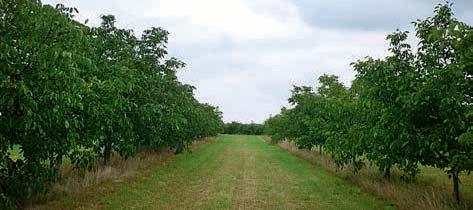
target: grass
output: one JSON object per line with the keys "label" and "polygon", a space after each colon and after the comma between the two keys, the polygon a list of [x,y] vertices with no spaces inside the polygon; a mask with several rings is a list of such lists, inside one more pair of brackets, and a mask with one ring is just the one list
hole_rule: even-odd
{"label": "grass", "polygon": [[364,192],[359,188],[352,185],[319,166],[292,155],[279,147],[270,145],[257,136],[224,135],[217,141],[194,149],[192,153],[181,154],[169,161],[161,161],[149,168],[146,173],[127,179],[116,180],[90,188],[85,195],[61,199],[43,206],[44,209],[190,209],[377,209],[390,208],[381,200]]}
{"label": "grass", "polygon": [[169,153],[154,153],[144,154],[142,153],[136,157],[125,160],[123,158],[113,157],[107,166],[101,166],[93,171],[82,173],[72,170],[71,165],[67,164],[62,167],[61,171],[63,175],[63,179],[58,182],[49,184],[49,192],[44,195],[39,195],[32,198],[26,205],[26,209],[79,209],[84,208],[89,205],[95,205],[94,201],[106,194],[110,193],[121,185],[122,182],[131,182],[147,174],[150,169],[171,161],[173,156]]}
{"label": "grass", "polygon": [[[73,170],[70,163],[63,164],[61,168],[62,179],[58,182],[50,184],[48,193],[44,195],[36,196],[27,203],[25,209],[95,209],[103,195],[110,194],[122,186],[122,183],[130,183],[149,175],[155,169],[164,166],[175,159],[174,150],[167,148],[163,148],[159,150],[149,150],[143,149],[134,157],[126,159],[116,156],[112,156],[108,164],[105,167],[100,160],[97,160],[97,167],[92,171],[84,171],[80,172]],[[218,137],[211,137],[196,141],[192,144],[192,148],[198,148],[215,141]]]}
{"label": "grass", "polygon": [[301,150],[291,143],[287,142],[282,142],[277,144],[289,152],[318,165],[334,173],[338,176],[368,192],[373,195],[381,197],[387,202],[395,206],[399,209],[429,209],[433,210],[440,209],[473,209],[473,176],[462,173],[460,177],[461,181],[460,188],[463,203],[459,206],[455,204],[452,191],[452,182],[442,170],[436,168],[426,167],[421,167],[421,172],[415,180],[408,182],[400,178],[402,174],[398,171],[394,170],[391,179],[385,179],[380,171],[371,166],[367,166],[356,174],[354,174],[350,167],[342,169],[338,169],[330,157],[325,155],[321,155],[316,151]]}

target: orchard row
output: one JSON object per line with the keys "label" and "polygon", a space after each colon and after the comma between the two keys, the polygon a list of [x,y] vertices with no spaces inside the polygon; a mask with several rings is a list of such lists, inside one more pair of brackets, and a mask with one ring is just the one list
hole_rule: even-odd
{"label": "orchard row", "polygon": [[397,31],[387,36],[390,43],[389,51],[390,55],[382,59],[365,58],[352,64],[357,74],[351,86],[347,88],[333,75],[324,75],[319,78],[317,90],[306,86],[294,86],[289,100],[291,107],[282,109],[278,115],[272,117],[265,122],[266,129],[275,142],[286,139],[294,141],[300,148],[308,148],[319,147],[329,153],[340,167],[351,165],[358,171],[366,161],[377,166],[388,177],[393,166],[412,176],[417,174],[421,165],[444,169],[453,180],[455,199],[460,203],[459,184],[459,174],[463,172],[469,173],[473,168],[473,28],[453,17],[451,5],[437,5],[434,17],[413,22],[418,43],[415,50],[408,44],[408,32]]}
{"label": "orchard row", "polygon": [[254,135],[263,135],[264,131],[264,125],[251,122],[253,123],[248,123],[248,124],[235,121],[229,123],[225,123],[224,128],[224,134],[235,134]]}
{"label": "orchard row", "polygon": [[[77,170],[91,169],[99,158],[105,165],[112,155],[119,155],[125,158],[135,155],[139,148],[152,148],[172,147],[179,154],[196,139],[215,135],[223,130],[222,114],[216,107],[198,102],[193,95],[194,87],[181,83],[175,73],[184,66],[184,62],[167,56],[168,32],[160,28],[150,28],[137,37],[133,31],[117,27],[115,17],[111,15],[102,16],[100,26],[90,27],[75,20],[76,9],[58,5],[54,8],[35,0],[11,0],[0,2],[0,208],[11,208],[34,195],[45,191],[45,181],[54,181],[58,179],[63,158],[68,158]],[[12,148],[18,148],[22,158],[12,159]]]}

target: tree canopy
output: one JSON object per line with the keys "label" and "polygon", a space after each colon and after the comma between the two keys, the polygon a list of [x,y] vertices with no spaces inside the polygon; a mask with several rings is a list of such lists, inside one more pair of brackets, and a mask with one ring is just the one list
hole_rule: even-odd
{"label": "tree canopy", "polygon": [[413,22],[418,43],[414,51],[408,41],[409,32],[398,30],[387,36],[390,46],[388,50],[390,54],[386,58],[376,59],[369,57],[356,61],[352,65],[357,74],[351,86],[347,88],[333,75],[324,75],[319,78],[318,89],[294,86],[289,102],[291,107],[282,109],[280,113],[265,121],[266,132],[272,136],[275,142],[286,139],[291,140],[300,147],[310,149],[317,145],[329,152],[340,167],[350,164],[354,165],[355,170],[361,168],[366,161],[379,167],[388,178],[391,167],[397,167],[408,175],[415,176],[419,171],[419,165],[441,168],[452,178],[456,200],[460,203],[459,184],[459,174],[463,172],[470,173],[473,168],[473,95],[472,53],[473,47],[473,28],[453,17],[451,3],[435,6],[434,16]]}
{"label": "tree canopy", "polygon": [[[63,157],[69,158],[76,168],[89,168],[100,157],[105,165],[113,154],[127,157],[135,155],[138,149],[144,147],[150,148],[173,147],[178,154],[187,148],[193,140],[215,135],[223,131],[222,113],[214,106],[197,101],[194,96],[194,87],[180,82],[175,74],[186,64],[168,55],[166,48],[169,34],[165,29],[153,27],[144,31],[138,38],[132,30],[117,27],[114,15],[103,15],[99,27],[90,27],[73,19],[78,10],[59,4],[55,8],[35,0],[0,1],[0,186],[0,208],[13,208],[33,195],[45,191],[45,182],[58,179]],[[12,160],[10,153],[13,147],[19,147],[23,158]]]}

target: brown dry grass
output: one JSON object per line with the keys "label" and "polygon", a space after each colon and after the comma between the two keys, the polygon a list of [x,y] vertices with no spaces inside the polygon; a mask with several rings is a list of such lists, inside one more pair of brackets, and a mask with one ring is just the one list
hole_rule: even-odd
{"label": "brown dry grass", "polygon": [[52,184],[52,192],[56,194],[68,195],[82,191],[87,188],[100,184],[100,183],[112,180],[115,182],[121,182],[123,178],[134,176],[142,172],[150,162],[162,161],[171,157],[174,152],[167,148],[164,148],[158,151],[142,151],[136,156],[126,160],[120,157],[113,156],[107,166],[99,165],[94,171],[79,172],[72,170],[71,165],[64,165],[62,171],[64,179],[57,183]]}
{"label": "brown dry grass", "polygon": [[[312,151],[299,149],[293,144],[287,141],[283,141],[277,145],[295,155],[319,165],[359,187],[371,194],[379,197],[401,209],[424,209],[435,210],[458,209],[473,209],[473,195],[472,190],[473,177],[463,174],[461,178],[464,181],[461,186],[462,199],[462,205],[458,206],[453,199],[451,183],[447,176],[441,170],[430,168],[423,168],[419,177],[415,180],[408,181],[401,179],[401,173],[395,169],[392,173],[392,177],[388,179],[383,178],[381,172],[374,167],[368,165],[355,175],[349,166],[342,169],[338,168],[330,157],[324,154],[320,155],[318,151]],[[267,141],[269,137],[264,137]]]}

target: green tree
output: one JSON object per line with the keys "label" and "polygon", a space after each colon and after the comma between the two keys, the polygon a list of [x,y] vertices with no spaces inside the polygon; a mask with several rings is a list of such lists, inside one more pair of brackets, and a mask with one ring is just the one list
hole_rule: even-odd
{"label": "green tree", "polygon": [[12,161],[8,154],[2,153],[1,176],[0,186],[4,198],[11,196],[5,203],[16,204],[36,193],[45,191],[42,182],[46,179],[56,180],[63,155],[76,146],[82,121],[78,115],[83,108],[81,101],[84,82],[78,75],[80,71],[78,67],[84,55],[79,49],[85,37],[72,19],[74,8],[42,6],[39,1],[14,1],[2,2],[1,6],[0,41],[0,134],[2,142],[0,151],[4,152],[15,145],[19,146],[24,159]]}
{"label": "green tree", "polygon": [[414,176],[418,171],[417,165],[419,160],[418,155],[427,154],[427,150],[421,146],[413,129],[412,122],[413,111],[410,107],[405,105],[411,98],[414,91],[414,84],[413,79],[415,72],[412,65],[413,59],[410,45],[406,44],[407,32],[402,32],[398,31],[388,36],[388,40],[390,40],[390,51],[392,55],[382,60],[374,60],[370,58],[353,64],[354,68],[357,72],[357,76],[354,82],[357,86],[356,93],[359,98],[360,104],[364,108],[366,119],[365,124],[370,128],[365,131],[364,140],[364,144],[367,150],[366,157],[378,166],[380,170],[384,170],[386,178],[390,176],[390,169],[395,166]]}
{"label": "green tree", "polygon": [[136,39],[130,30],[119,29],[115,27],[115,19],[113,15],[102,16],[102,22],[100,27],[90,29],[88,34],[92,47],[90,51],[92,62],[96,64],[96,67],[86,73],[85,77],[91,90],[84,100],[86,112],[86,125],[85,130],[87,134],[87,138],[91,138],[97,151],[103,159],[106,165],[114,150],[122,155],[133,155],[135,151],[134,143],[133,126],[130,115],[136,105],[130,100],[133,90],[135,84],[134,77],[136,71],[127,65],[133,62]]}
{"label": "green tree", "polygon": [[459,173],[464,171],[469,172],[473,169],[473,158],[472,154],[473,146],[471,140],[466,140],[473,124],[471,96],[472,91],[472,71],[466,66],[471,65],[471,58],[467,58],[471,51],[471,35],[473,31],[472,27],[454,18],[450,4],[436,6],[434,17],[414,22],[416,29],[416,36],[420,39],[418,52],[415,59],[417,84],[414,99],[411,106],[415,108],[415,126],[423,142],[426,142],[433,155],[422,160],[423,164],[445,169],[453,181],[455,198],[460,203],[459,182]]}

